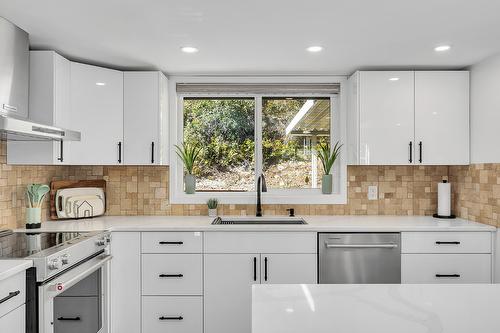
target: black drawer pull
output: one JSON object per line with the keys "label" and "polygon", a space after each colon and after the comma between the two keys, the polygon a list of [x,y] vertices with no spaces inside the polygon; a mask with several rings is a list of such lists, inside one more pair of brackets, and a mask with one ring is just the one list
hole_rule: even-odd
{"label": "black drawer pull", "polygon": [[79,321],[82,319],[78,316],[76,317],[61,317],[57,318],[57,320],[62,321]]}
{"label": "black drawer pull", "polygon": [[159,277],[162,278],[166,278],[170,277],[181,278],[183,277],[183,274],[160,274]]}
{"label": "black drawer pull", "polygon": [[436,241],[435,244],[440,245],[459,245],[461,244],[460,241]]}
{"label": "black drawer pull", "polygon": [[118,163],[121,164],[122,162],[122,142],[118,142]]}
{"label": "black drawer pull", "polygon": [[264,262],[265,262],[264,269],[265,274],[264,275],[264,280],[267,281],[268,279],[268,259],[269,258],[265,257]]}
{"label": "black drawer pull", "polygon": [[162,245],[182,245],[185,243],[182,241],[160,241],[159,244]]}
{"label": "black drawer pull", "polygon": [[180,320],[178,321],[185,319],[181,316],[174,317],[170,316],[162,316],[158,318],[160,319],[158,320]]}
{"label": "black drawer pull", "polygon": [[1,304],[16,296],[20,294],[20,291],[15,291],[13,292],[9,292],[8,296],[4,297],[5,298],[0,299],[0,304]]}
{"label": "black drawer pull", "polygon": [[257,259],[255,256],[253,259],[253,280],[256,281],[257,279]]}
{"label": "black drawer pull", "polygon": [[462,275],[458,274],[435,274],[436,278],[458,278]]}

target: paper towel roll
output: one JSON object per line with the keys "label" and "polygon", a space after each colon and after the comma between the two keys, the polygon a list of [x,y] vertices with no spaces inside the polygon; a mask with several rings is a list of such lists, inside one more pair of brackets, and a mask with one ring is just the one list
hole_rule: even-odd
{"label": "paper towel roll", "polygon": [[438,184],[438,210],[437,214],[440,216],[450,216],[451,214],[451,185],[446,180]]}

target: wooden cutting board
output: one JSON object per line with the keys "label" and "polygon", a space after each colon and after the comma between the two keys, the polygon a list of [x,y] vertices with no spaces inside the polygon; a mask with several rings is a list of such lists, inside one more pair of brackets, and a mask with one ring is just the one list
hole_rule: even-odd
{"label": "wooden cutting board", "polygon": [[87,187],[95,187],[102,188],[106,194],[106,181],[101,179],[102,180],[62,180],[52,181],[50,184],[50,220],[60,220],[57,215],[55,203],[55,199],[57,190],[62,189],[70,188]]}

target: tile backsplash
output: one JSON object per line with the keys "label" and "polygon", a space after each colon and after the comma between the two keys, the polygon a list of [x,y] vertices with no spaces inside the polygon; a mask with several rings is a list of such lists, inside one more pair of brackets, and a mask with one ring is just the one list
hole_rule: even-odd
{"label": "tile backsplash", "polygon": [[[287,208],[294,207],[297,215],[431,215],[436,211],[437,183],[447,178],[452,182],[454,210],[459,216],[481,222],[500,226],[500,165],[474,165],[470,166],[348,166],[348,203],[344,205],[294,205],[290,204],[274,205],[263,205],[265,215],[285,215]],[[6,146],[3,141],[0,148],[0,229],[19,227],[23,226],[25,201],[24,194],[26,185],[30,183],[48,183],[52,180],[61,179],[105,179],[107,183],[107,215],[207,215],[207,208],[205,204],[195,205],[170,204],[168,197],[169,168],[165,166],[15,166],[6,164]],[[230,215],[255,214],[255,205],[221,204],[219,208],[219,214]],[[367,195],[369,185],[378,185],[379,200],[368,200]],[[47,201],[42,211],[47,221],[49,214]]]}

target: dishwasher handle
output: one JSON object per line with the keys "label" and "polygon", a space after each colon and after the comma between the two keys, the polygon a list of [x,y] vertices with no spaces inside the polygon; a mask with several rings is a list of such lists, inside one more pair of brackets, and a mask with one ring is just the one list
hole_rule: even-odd
{"label": "dishwasher handle", "polygon": [[399,244],[391,243],[370,244],[331,244],[327,242],[325,242],[325,247],[328,248],[383,248],[390,249],[397,248]]}

